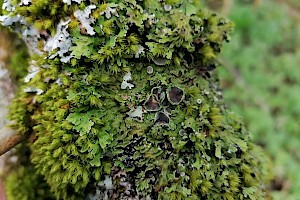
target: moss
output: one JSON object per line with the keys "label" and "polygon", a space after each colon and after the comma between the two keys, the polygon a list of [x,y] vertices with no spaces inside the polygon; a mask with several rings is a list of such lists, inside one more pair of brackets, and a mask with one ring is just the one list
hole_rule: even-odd
{"label": "moss", "polygon": [[[148,199],[261,199],[266,197],[264,186],[268,182],[267,159],[252,142],[239,117],[225,109],[213,70],[218,64],[216,58],[221,49],[223,41],[229,39],[228,34],[231,30],[231,24],[227,21],[191,2],[183,1],[106,1],[106,3],[89,5],[86,1],[80,4],[72,2],[71,6],[63,6],[65,15],[71,19],[61,24],[60,17],[52,19],[54,24],[60,24],[54,39],[56,43],[50,55],[36,56],[35,61],[40,68],[38,73],[24,86],[12,105],[10,117],[15,122],[14,127],[24,134],[35,132],[38,137],[31,146],[32,151],[31,158],[39,174],[43,175],[57,199],[81,199],[95,197],[113,199],[127,199],[131,198]],[[36,19],[46,20],[45,16],[51,16],[49,9],[43,9],[43,15],[39,14],[39,10],[47,1],[39,0],[14,11]],[[79,19],[72,15],[75,8],[83,13]],[[76,23],[80,23],[80,28],[73,28]],[[55,0],[54,5],[63,3]],[[65,42],[71,41],[70,48]],[[42,27],[50,31],[54,28]]]}
{"label": "moss", "polygon": [[13,158],[7,160],[6,163],[8,169],[6,169],[4,179],[6,196],[8,200],[12,200],[16,199],[23,200],[30,200],[35,199],[39,200],[46,199],[48,200],[55,199],[53,195],[50,191],[49,185],[45,182],[43,176],[37,174],[36,170],[30,161],[29,157],[30,153],[29,145],[24,143],[17,145],[14,151],[11,152],[11,157]]}
{"label": "moss", "polygon": [[[25,45],[26,44],[22,43],[17,46],[15,52],[11,55],[10,60],[8,64],[8,68],[11,72],[11,76],[15,81],[20,82],[23,77],[25,77],[26,74],[28,69],[28,60],[29,56]],[[15,36],[16,38],[18,37],[16,36]]]}
{"label": "moss", "polygon": [[[2,9],[3,2],[3,0],[0,0],[0,6]],[[2,15],[2,10],[1,8],[0,11],[0,15]]]}
{"label": "moss", "polygon": [[38,200],[42,200],[49,199],[47,200],[54,199],[54,198],[51,193],[49,195],[49,191],[48,186],[43,180],[43,176],[37,175],[35,170],[34,170],[32,165],[32,167],[24,167],[22,166],[18,168],[6,178],[5,184],[7,199],[9,200],[13,199],[24,200],[30,200],[34,199]]}

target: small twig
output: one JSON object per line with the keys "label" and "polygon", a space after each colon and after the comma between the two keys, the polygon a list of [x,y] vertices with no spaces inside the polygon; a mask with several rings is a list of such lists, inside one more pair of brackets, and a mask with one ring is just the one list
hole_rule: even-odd
{"label": "small twig", "polygon": [[9,128],[5,127],[0,130],[0,156],[2,155],[11,149],[18,144],[25,140],[28,137],[25,135],[18,134],[13,130]]}

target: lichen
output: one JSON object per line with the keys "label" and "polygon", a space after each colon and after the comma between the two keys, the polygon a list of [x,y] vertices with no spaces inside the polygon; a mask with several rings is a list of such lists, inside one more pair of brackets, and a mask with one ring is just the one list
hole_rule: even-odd
{"label": "lichen", "polygon": [[[228,40],[231,29],[230,22],[204,9],[195,1],[137,1],[133,0],[117,1],[109,1],[100,4],[95,1],[53,1],[53,6],[42,7],[49,1],[39,0],[26,5],[17,6],[13,14],[18,14],[26,19],[28,24],[33,23],[40,31],[53,32],[54,38],[38,35],[42,45],[37,47],[44,55],[34,57],[36,64],[40,66],[38,73],[22,86],[20,93],[11,107],[10,118],[15,122],[13,126],[22,134],[36,133],[37,138],[31,146],[31,157],[38,173],[44,177],[57,199],[78,199],[93,198],[98,195],[107,199],[177,199],[262,199],[266,196],[264,187],[268,180],[268,173],[266,169],[266,158],[258,147],[253,144],[239,117],[224,108],[224,103],[216,85],[216,78],[213,71],[218,64],[216,58],[220,51],[224,40]],[[68,40],[67,48],[61,48],[59,38],[61,30]],[[42,51],[51,40],[59,45],[51,45],[50,51]],[[49,26],[37,24],[46,21],[52,22]],[[68,20],[62,29],[61,23]]]}
{"label": "lichen", "polygon": [[72,39],[68,36],[70,36],[69,32],[67,31],[68,27],[68,23],[69,24],[71,20],[66,20],[68,21],[62,21],[58,24],[56,34],[52,37],[48,38],[44,47],[44,51],[52,53],[55,49],[57,51],[48,58],[52,59],[58,56],[62,62],[66,63],[67,62],[73,57],[71,56],[63,55],[69,52],[72,45]]}
{"label": "lichen", "polygon": [[83,27],[84,28],[86,29],[87,34],[91,35],[95,35],[95,33],[92,26],[91,26],[94,22],[94,20],[92,16],[90,16],[92,12],[92,10],[96,8],[96,6],[94,5],[88,5],[83,11],[79,10],[77,10],[74,12],[74,16],[78,19]]}

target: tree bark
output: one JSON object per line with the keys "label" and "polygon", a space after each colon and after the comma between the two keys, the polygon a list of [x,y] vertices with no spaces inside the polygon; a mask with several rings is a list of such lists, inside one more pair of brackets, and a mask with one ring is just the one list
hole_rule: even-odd
{"label": "tree bark", "polygon": [[1,178],[0,180],[0,200],[6,200],[6,197],[3,184]]}
{"label": "tree bark", "polygon": [[26,136],[18,134],[13,130],[9,128],[5,127],[0,130],[0,156],[2,155],[24,140],[26,139]]}

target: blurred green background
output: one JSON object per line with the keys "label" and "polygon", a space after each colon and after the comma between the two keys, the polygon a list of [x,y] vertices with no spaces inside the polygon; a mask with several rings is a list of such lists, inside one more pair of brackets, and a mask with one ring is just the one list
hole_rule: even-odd
{"label": "blurred green background", "polygon": [[242,116],[247,127],[256,143],[264,147],[273,160],[274,174],[275,178],[271,186],[272,194],[275,200],[300,200],[300,0],[267,0],[255,1],[229,0],[219,1],[207,0],[208,4],[214,9],[218,9],[221,14],[226,15],[234,22],[235,28],[232,37],[231,42],[225,45],[221,58],[223,65],[218,70],[220,77],[221,88],[223,89],[225,101],[229,109]]}

